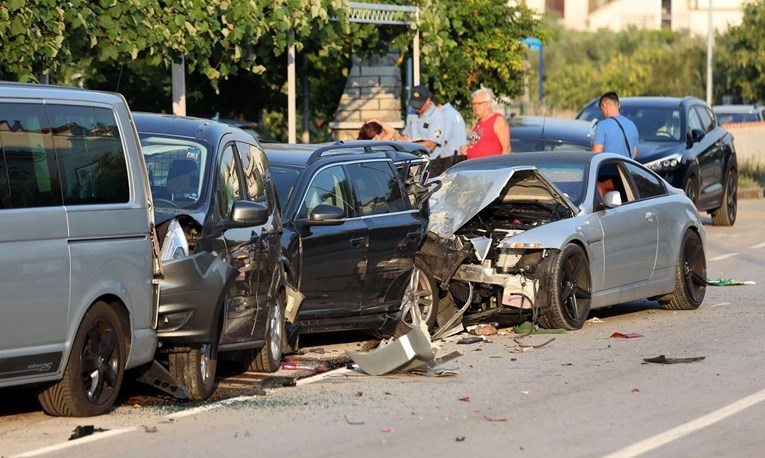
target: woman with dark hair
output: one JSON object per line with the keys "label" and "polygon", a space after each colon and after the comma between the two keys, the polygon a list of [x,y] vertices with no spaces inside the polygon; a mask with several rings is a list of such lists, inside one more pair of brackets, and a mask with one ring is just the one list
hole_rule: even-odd
{"label": "woman with dark hair", "polygon": [[359,140],[397,140],[396,135],[396,130],[392,127],[384,122],[377,119],[373,119],[364,123],[359,130],[357,138]]}

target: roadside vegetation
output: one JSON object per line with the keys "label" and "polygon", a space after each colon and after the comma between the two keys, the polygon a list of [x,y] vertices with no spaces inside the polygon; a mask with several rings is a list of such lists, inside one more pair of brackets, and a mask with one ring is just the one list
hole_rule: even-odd
{"label": "roadside vegetation", "polygon": [[754,159],[755,158],[747,158],[747,159],[738,163],[739,169],[739,189],[754,188],[758,187],[765,188],[765,163]]}

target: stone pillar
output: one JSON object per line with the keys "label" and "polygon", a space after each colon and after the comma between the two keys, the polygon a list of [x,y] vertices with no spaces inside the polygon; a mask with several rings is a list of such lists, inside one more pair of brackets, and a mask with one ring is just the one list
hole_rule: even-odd
{"label": "stone pillar", "polygon": [[386,122],[396,129],[403,128],[401,96],[402,92],[402,85],[400,68],[396,65],[397,59],[396,53],[362,60],[356,56],[353,57],[353,64],[346,82],[345,88],[333,120],[329,125],[334,139],[346,141],[355,139],[359,129],[366,120],[376,118]]}

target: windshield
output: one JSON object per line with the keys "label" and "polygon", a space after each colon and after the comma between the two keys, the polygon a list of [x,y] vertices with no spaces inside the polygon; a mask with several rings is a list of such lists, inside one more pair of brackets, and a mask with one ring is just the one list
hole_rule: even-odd
{"label": "windshield", "polygon": [[586,181],[585,172],[585,168],[583,164],[548,164],[542,163],[535,165],[545,178],[550,181],[563,193],[569,198],[575,206],[579,206],[582,202],[584,191],[584,184]]}
{"label": "windshield", "polygon": [[204,144],[190,140],[148,134],[150,135],[140,135],[141,145],[147,167],[151,190],[155,207],[167,209],[181,209],[198,207],[202,198],[202,184],[207,162],[209,150]]}
{"label": "windshield", "polygon": [[296,182],[300,174],[300,170],[278,166],[271,163],[271,171],[280,205],[281,209],[286,209],[286,205],[290,198]]}

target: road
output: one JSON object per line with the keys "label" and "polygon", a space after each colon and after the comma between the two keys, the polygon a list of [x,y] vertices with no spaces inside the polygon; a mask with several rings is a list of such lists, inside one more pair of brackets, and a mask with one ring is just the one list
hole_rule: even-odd
{"label": "road", "polygon": [[[556,335],[531,335],[520,343],[536,346],[554,338],[548,345],[521,352],[514,333],[492,336],[489,341],[466,345],[457,344],[461,334],[440,345],[439,355],[458,350],[464,354],[442,366],[457,371],[456,376],[434,377],[398,374],[376,378],[344,367],[299,380],[296,386],[262,389],[250,387],[264,379],[253,374],[253,383],[234,375],[221,381],[219,398],[234,393],[237,397],[197,405],[173,403],[137,390],[109,415],[87,419],[47,418],[24,390],[0,390],[0,456],[73,456],[154,457],[183,456],[330,457],[461,456],[674,457],[761,456],[764,443],[761,433],[765,407],[765,364],[763,328],[765,305],[765,199],[740,201],[739,220],[730,228],[706,225],[708,277],[757,281],[755,286],[708,287],[704,303],[697,311],[663,311],[654,302],[642,301],[595,311],[582,330]],[[361,342],[337,340],[306,348],[305,360],[342,364],[343,349],[361,346]],[[663,355],[669,358],[705,357],[702,361],[680,364],[644,363],[644,359]],[[67,442],[74,428],[92,424],[97,433]],[[638,338],[620,339],[609,337],[616,332],[641,334]],[[271,387],[285,379],[271,379]]]}

